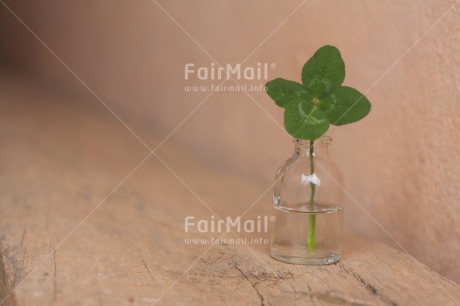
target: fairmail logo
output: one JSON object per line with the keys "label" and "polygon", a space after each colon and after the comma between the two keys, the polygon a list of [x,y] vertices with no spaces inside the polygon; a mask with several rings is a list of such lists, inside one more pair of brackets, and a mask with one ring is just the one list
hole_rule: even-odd
{"label": "fairmail logo", "polygon": [[221,66],[212,63],[208,66],[198,66],[193,63],[187,63],[184,67],[184,74],[185,80],[234,80],[238,81],[245,80],[257,80],[264,81],[268,80],[269,71],[276,68],[276,64],[272,63],[258,63],[254,66],[244,66],[239,63],[233,65],[229,63]]}
{"label": "fairmail logo", "polygon": [[190,232],[209,233],[221,233],[234,231],[238,233],[244,232],[247,233],[267,233],[268,231],[269,221],[273,221],[274,216],[270,217],[268,216],[259,216],[255,219],[247,219],[243,220],[240,216],[234,218],[227,216],[226,218],[218,219],[213,216],[208,219],[201,219],[197,220],[194,216],[186,216],[184,222],[184,229],[186,233]]}

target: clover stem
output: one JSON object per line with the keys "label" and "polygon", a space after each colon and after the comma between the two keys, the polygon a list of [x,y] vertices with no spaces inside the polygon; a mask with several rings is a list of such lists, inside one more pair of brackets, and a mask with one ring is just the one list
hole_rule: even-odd
{"label": "clover stem", "polygon": [[[315,231],[316,215],[313,213],[314,209],[314,199],[316,190],[316,186],[314,180],[310,180],[311,191],[310,204],[309,227],[307,243],[307,249],[310,250],[314,250],[315,248]],[[314,166],[314,140],[310,140],[310,147],[309,151],[310,165],[311,175],[314,175],[315,171]]]}

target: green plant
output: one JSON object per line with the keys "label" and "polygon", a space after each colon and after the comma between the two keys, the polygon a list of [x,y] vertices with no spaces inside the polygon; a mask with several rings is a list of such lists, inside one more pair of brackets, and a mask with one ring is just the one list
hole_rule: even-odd
{"label": "green plant", "polygon": [[[303,65],[301,76],[302,84],[280,78],[269,81],[266,85],[267,93],[275,102],[279,106],[285,109],[284,116],[284,125],[287,132],[295,138],[309,140],[311,145],[309,151],[311,175],[313,175],[315,166],[314,153],[314,141],[325,134],[331,124],[338,126],[355,122],[365,117],[370,111],[371,105],[368,99],[361,93],[355,89],[342,85],[345,78],[345,64],[337,47],[326,45],[317,50],[313,56]],[[307,248],[311,250],[315,249],[315,224],[316,218],[314,214],[310,215],[309,230],[307,241]],[[316,187],[315,183],[311,182],[310,210],[314,209]]]}

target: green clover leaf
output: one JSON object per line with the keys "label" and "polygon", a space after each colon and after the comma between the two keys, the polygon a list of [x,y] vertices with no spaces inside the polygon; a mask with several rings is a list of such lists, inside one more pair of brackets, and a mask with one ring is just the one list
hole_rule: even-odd
{"label": "green clover leaf", "polygon": [[365,117],[370,111],[371,105],[368,99],[358,91],[350,87],[341,86],[325,99],[319,100],[319,107],[327,116],[331,124],[338,126],[358,121]]}
{"label": "green clover leaf", "polygon": [[289,134],[296,138],[305,139],[316,139],[322,136],[329,128],[329,122],[327,116],[316,106],[311,102],[306,102],[299,100],[289,104],[286,109],[284,115],[284,121],[285,127]]}
{"label": "green clover leaf", "polygon": [[277,105],[281,107],[286,108],[289,103],[294,100],[298,98],[308,98],[308,95],[305,90],[302,84],[292,81],[287,80],[280,78],[271,81],[266,84],[267,88],[267,94],[274,100]]}
{"label": "green clover leaf", "polygon": [[342,84],[345,78],[345,65],[338,48],[331,46],[324,46],[317,50],[313,56],[305,64],[302,69],[302,82],[308,92],[315,97],[319,98],[329,94]]}
{"label": "green clover leaf", "polygon": [[302,69],[302,84],[292,81],[279,78],[269,81],[266,85],[268,94],[275,102],[279,106],[285,109],[284,118],[284,124],[288,133],[298,139],[315,140],[321,137],[328,129],[330,124],[338,126],[358,121],[365,117],[370,111],[371,105],[368,99],[360,92],[350,87],[342,86],[345,76],[345,65],[338,48],[331,46],[323,46],[306,62]]}

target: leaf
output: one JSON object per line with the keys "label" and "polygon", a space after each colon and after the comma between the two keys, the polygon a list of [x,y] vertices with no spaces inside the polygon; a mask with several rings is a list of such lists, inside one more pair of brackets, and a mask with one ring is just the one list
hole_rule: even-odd
{"label": "leaf", "polygon": [[299,99],[299,97],[304,97],[306,101],[306,93],[304,88],[302,84],[292,81],[287,80],[280,78],[278,78],[273,80],[266,83],[267,90],[267,94],[275,101],[278,106],[285,108],[291,102]]}
{"label": "leaf", "polygon": [[302,71],[302,82],[307,91],[313,96],[317,98],[325,97],[331,93],[342,84],[345,78],[345,64],[338,49],[335,47],[326,45],[320,48],[315,53],[304,65]]}
{"label": "leaf", "polygon": [[319,107],[327,116],[330,123],[338,126],[358,121],[366,116],[370,111],[371,105],[368,99],[358,91],[350,87],[342,86],[326,98],[319,100]]}
{"label": "leaf", "polygon": [[310,101],[307,102],[303,101],[298,101],[295,103],[290,103],[287,107],[284,114],[284,124],[286,129],[289,134],[296,138],[302,139],[313,140],[320,138],[329,128],[329,124],[328,119],[324,113]]}
{"label": "leaf", "polygon": [[366,97],[353,88],[342,86],[345,76],[345,65],[338,49],[332,46],[323,46],[304,64],[302,71],[302,85],[296,82],[278,78],[267,83],[267,94],[275,101],[277,105],[285,108],[284,119],[284,125],[289,134],[296,138],[314,140],[322,136],[328,129],[330,124],[342,125],[358,121],[366,116],[370,111],[371,107],[370,103]]}

